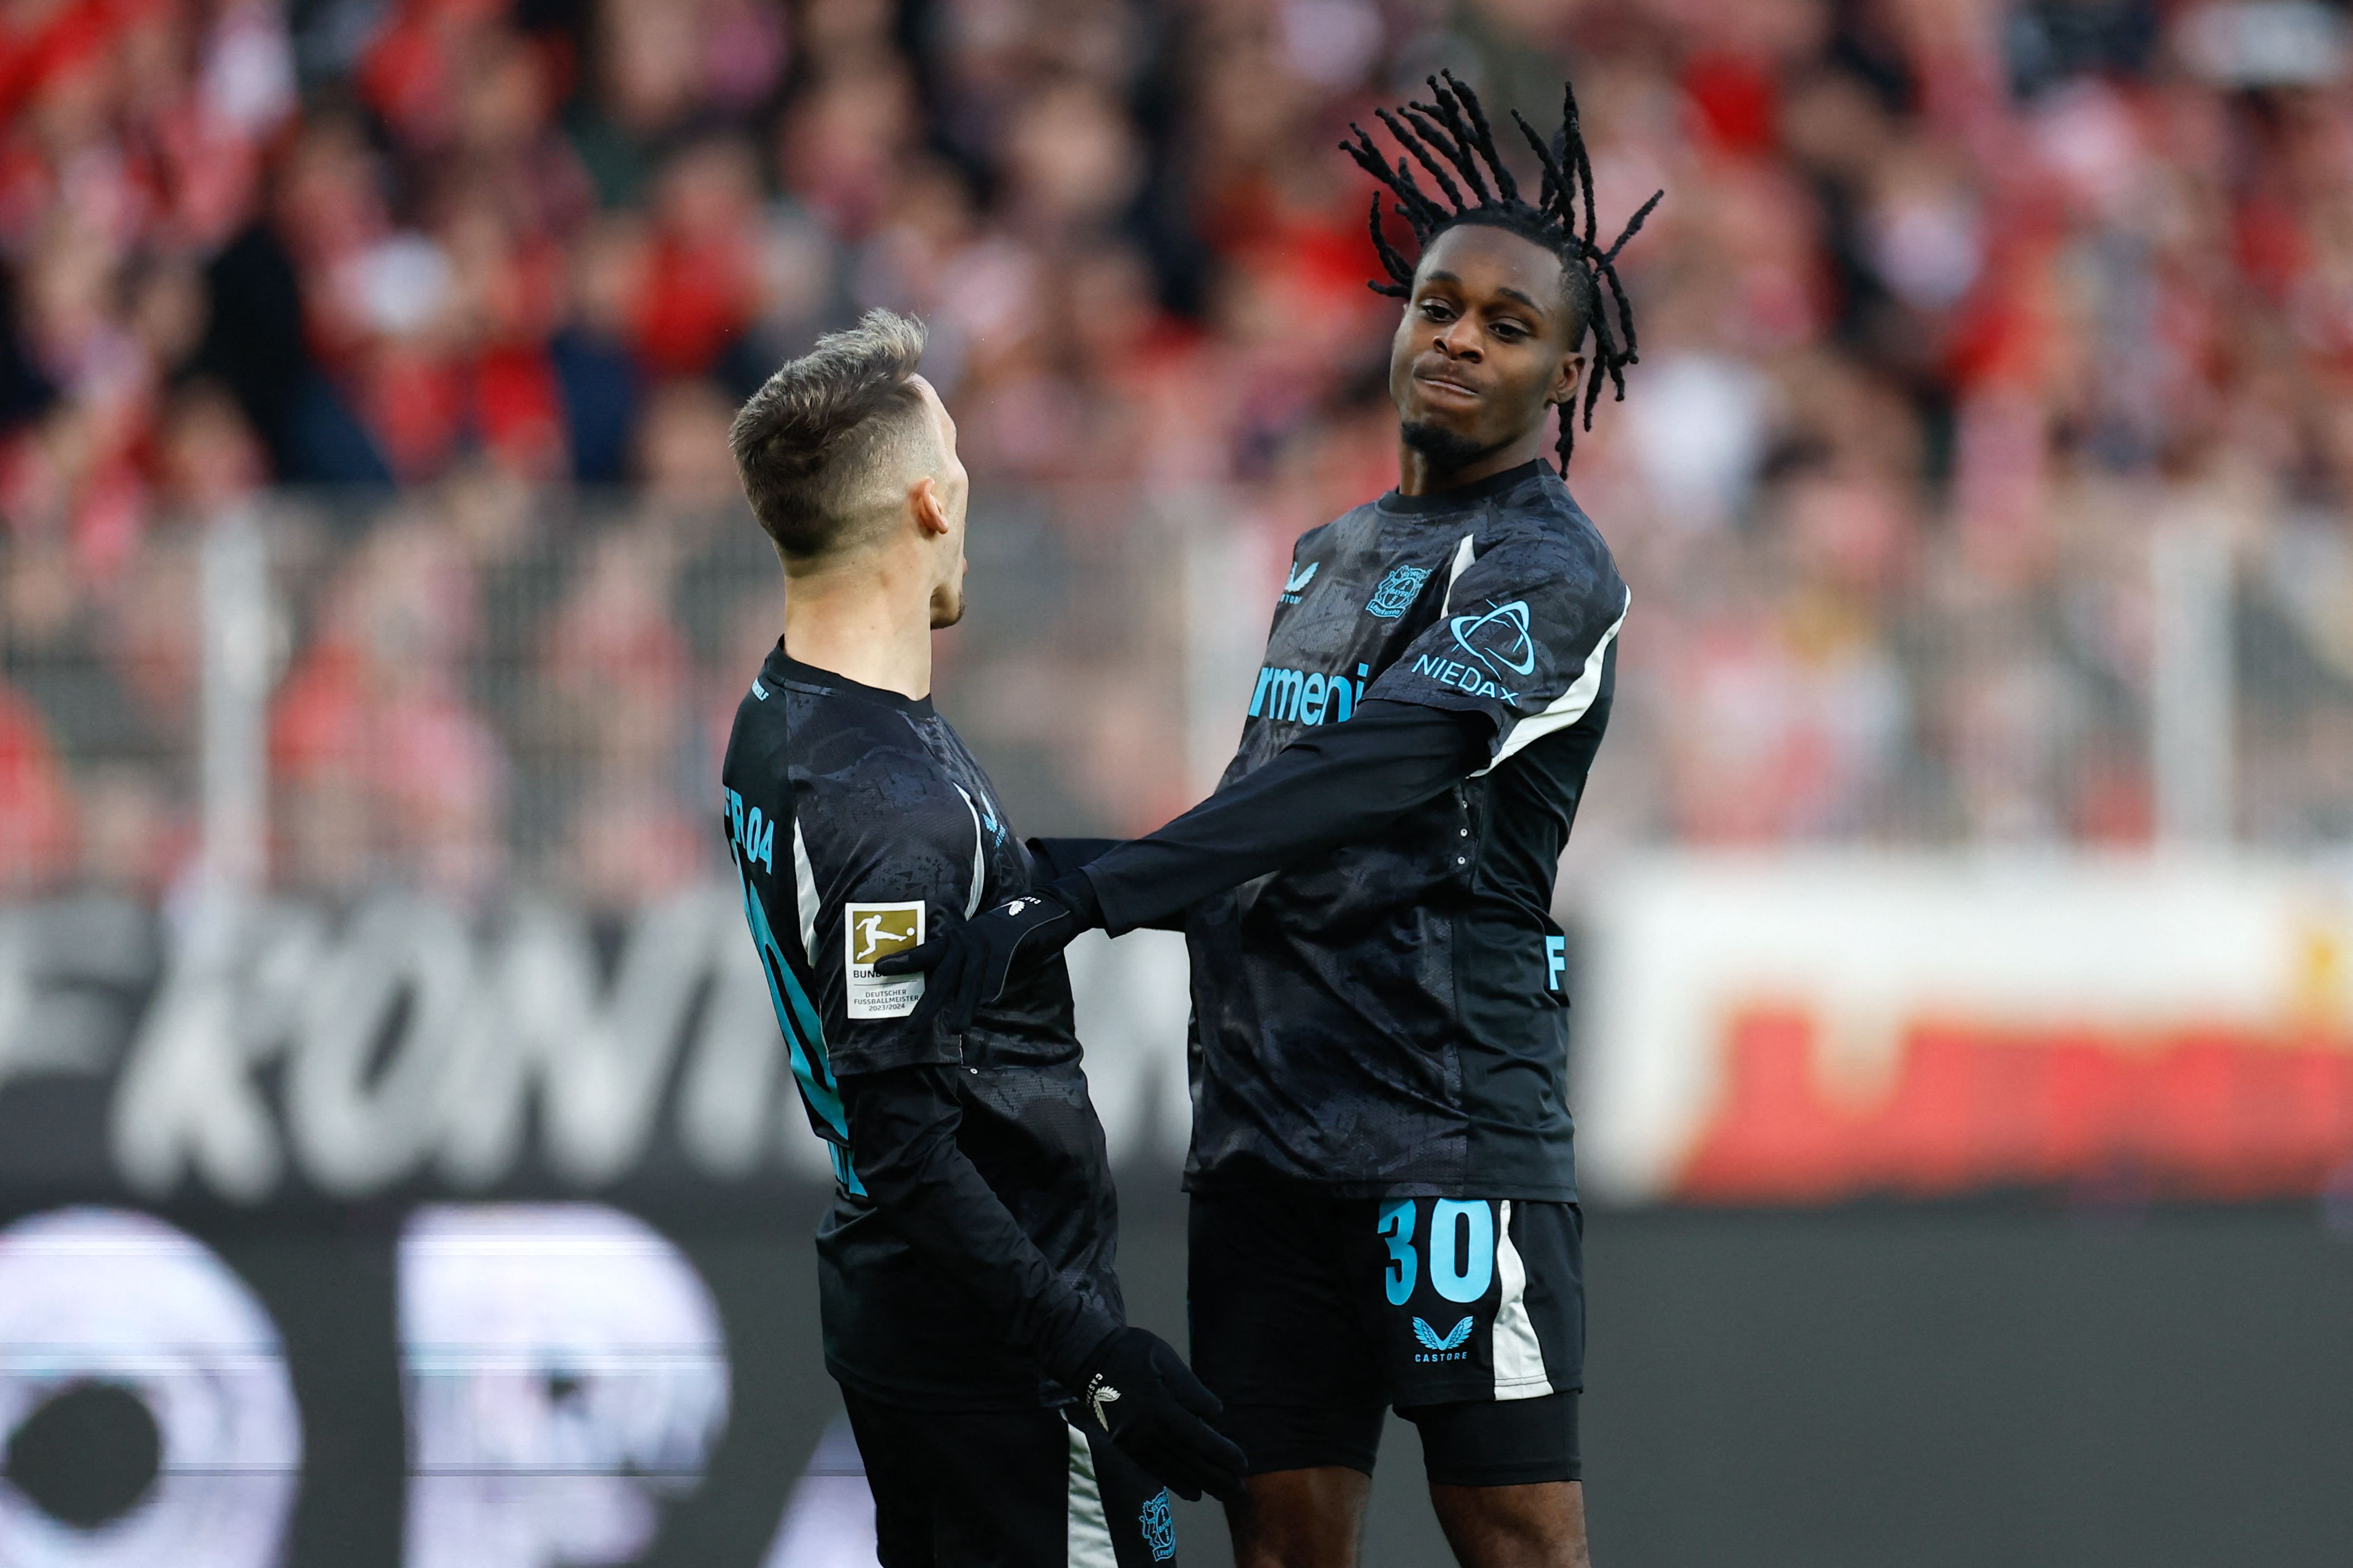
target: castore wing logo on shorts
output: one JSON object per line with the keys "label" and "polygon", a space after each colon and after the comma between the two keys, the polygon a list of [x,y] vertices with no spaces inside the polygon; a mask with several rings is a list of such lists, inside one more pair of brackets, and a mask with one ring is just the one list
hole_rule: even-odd
{"label": "castore wing logo on shorts", "polygon": [[1145,1502],[1141,1512],[1142,1533],[1155,1562],[1167,1562],[1174,1558],[1176,1548],[1176,1531],[1168,1492],[1164,1489]]}
{"label": "castore wing logo on shorts", "polygon": [[1493,607],[1483,615],[1453,616],[1449,626],[1457,643],[1499,675],[1526,676],[1535,668],[1536,650],[1529,631],[1529,612],[1524,600]]}
{"label": "castore wing logo on shorts", "polygon": [[1409,608],[1423,584],[1431,574],[1431,568],[1400,564],[1392,568],[1381,581],[1365,606],[1366,612],[1378,618],[1397,619]]}
{"label": "castore wing logo on shorts", "polygon": [[1433,1356],[1415,1358],[1419,1360],[1437,1359],[1440,1355],[1448,1360],[1466,1359],[1468,1352],[1462,1347],[1470,1336],[1474,1320],[1466,1314],[1442,1337],[1420,1317],[1415,1316],[1410,1322],[1417,1341],[1429,1352],[1437,1353]]}

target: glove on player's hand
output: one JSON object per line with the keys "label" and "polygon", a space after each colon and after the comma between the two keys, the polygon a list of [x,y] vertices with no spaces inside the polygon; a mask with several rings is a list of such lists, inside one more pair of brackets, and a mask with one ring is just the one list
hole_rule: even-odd
{"label": "glove on player's hand", "polygon": [[927,973],[924,994],[907,1023],[919,1029],[939,1016],[955,1033],[967,1030],[978,1007],[1000,997],[1013,971],[1032,967],[1056,954],[1092,921],[1080,910],[1086,892],[1069,887],[1069,878],[1008,900],[911,950],[886,955],[874,964],[876,973]]}
{"label": "glove on player's hand", "polygon": [[1204,1490],[1223,1501],[1240,1491],[1245,1461],[1241,1449],[1204,1419],[1221,1411],[1221,1403],[1198,1381],[1172,1347],[1145,1329],[1129,1326],[1112,1336],[1092,1360],[1082,1386],[1081,1421],[1098,1425],[1133,1458],[1187,1500],[1198,1500]]}

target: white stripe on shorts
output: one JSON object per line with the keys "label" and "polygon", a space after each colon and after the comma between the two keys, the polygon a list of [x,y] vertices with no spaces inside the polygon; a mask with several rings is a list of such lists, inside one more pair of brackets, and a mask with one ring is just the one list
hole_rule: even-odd
{"label": "white stripe on shorts", "polygon": [[1088,1438],[1076,1426],[1065,1422],[1070,1451],[1067,1499],[1066,1568],[1117,1568],[1115,1550]]}
{"label": "white stripe on shorts", "polygon": [[1492,1331],[1494,1397],[1498,1401],[1543,1397],[1554,1392],[1545,1366],[1541,1347],[1525,1300],[1527,1271],[1510,1237],[1511,1202],[1505,1199],[1498,1204],[1496,1263],[1502,1295]]}

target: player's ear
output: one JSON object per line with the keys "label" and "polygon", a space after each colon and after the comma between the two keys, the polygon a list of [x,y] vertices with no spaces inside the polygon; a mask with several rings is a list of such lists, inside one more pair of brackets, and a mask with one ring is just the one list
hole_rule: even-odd
{"label": "player's ear", "polygon": [[926,474],[913,482],[909,490],[908,506],[920,533],[928,538],[943,535],[950,531],[951,520],[946,499],[935,479]]}
{"label": "player's ear", "polygon": [[1555,381],[1547,397],[1547,403],[1566,406],[1573,402],[1586,358],[1581,352],[1572,352],[1561,356]]}

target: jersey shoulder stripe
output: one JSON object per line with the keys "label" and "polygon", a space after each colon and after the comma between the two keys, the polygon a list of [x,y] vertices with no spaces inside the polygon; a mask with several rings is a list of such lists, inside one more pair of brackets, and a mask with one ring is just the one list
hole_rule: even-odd
{"label": "jersey shoulder stripe", "polygon": [[955,787],[970,816],[974,837],[974,847],[970,891],[963,912],[968,921],[977,912],[983,899],[987,881],[987,866],[986,859],[987,839],[982,827],[979,809],[969,793],[959,784]]}
{"label": "jersey shoulder stripe", "polygon": [[1576,724],[1589,711],[1601,688],[1607,663],[1630,607],[1630,590],[1626,590],[1620,614],[1598,640],[1574,682],[1539,713],[1516,722],[1497,750],[1492,762],[1472,776],[1491,773],[1511,757],[1546,736]]}

